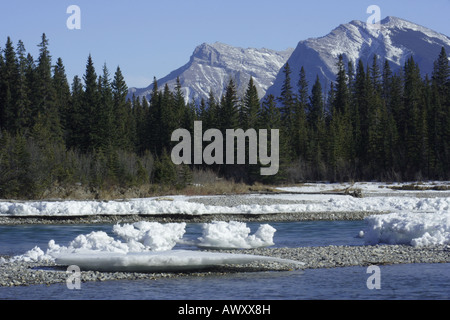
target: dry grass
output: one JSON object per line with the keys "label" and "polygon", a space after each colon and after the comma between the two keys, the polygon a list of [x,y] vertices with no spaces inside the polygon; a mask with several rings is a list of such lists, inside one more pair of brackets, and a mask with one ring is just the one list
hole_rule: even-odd
{"label": "dry grass", "polygon": [[218,179],[212,182],[207,182],[202,184],[196,183],[190,184],[183,188],[173,186],[150,184],[126,188],[113,186],[107,189],[92,188],[85,186],[77,185],[66,187],[58,186],[48,190],[41,195],[38,200],[111,200],[152,197],[158,197],[172,195],[185,195],[189,196],[202,195],[215,195],[242,194],[264,192],[275,192],[274,187],[262,185],[263,184],[248,185],[244,183]]}

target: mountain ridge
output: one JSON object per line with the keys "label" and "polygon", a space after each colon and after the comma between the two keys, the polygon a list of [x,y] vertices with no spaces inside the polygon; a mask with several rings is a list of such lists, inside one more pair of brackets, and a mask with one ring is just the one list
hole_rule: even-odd
{"label": "mountain ridge", "polygon": [[[397,17],[389,16],[380,21],[379,28],[356,19],[348,23],[339,25],[328,34],[322,37],[301,40],[287,62],[292,72],[291,79],[293,87],[298,83],[300,67],[304,66],[310,90],[318,75],[325,91],[329,89],[330,83],[335,81],[338,57],[342,54],[346,64],[351,60],[355,68],[360,58],[365,65],[372,65],[373,55],[377,55],[381,67],[385,60],[388,60],[393,72],[400,70],[404,65],[407,59],[412,56],[418,64],[423,76],[427,74],[431,75],[434,62],[437,58],[442,47],[445,47],[446,51],[450,53],[450,38],[447,36],[430,29]],[[268,89],[266,95],[272,94],[278,97],[285,76],[281,68],[272,87]]]}
{"label": "mountain ridge", "polygon": [[[376,26],[357,20],[341,24],[322,37],[310,38],[298,42],[296,47],[280,51],[263,48],[241,48],[218,42],[211,44],[203,43],[195,48],[187,63],[157,81],[160,89],[166,84],[173,90],[179,77],[182,89],[187,102],[193,99],[198,102],[201,98],[207,99],[211,90],[217,100],[221,97],[230,79],[234,80],[240,97],[244,94],[248,81],[252,76],[261,99],[270,94],[279,96],[284,78],[283,68],[288,62],[291,69],[291,84],[295,89],[298,82],[300,69],[304,67],[310,91],[318,75],[325,93],[329,88],[330,83],[335,81],[338,57],[342,54],[346,64],[351,60],[355,67],[360,58],[365,65],[371,65],[374,53],[379,59],[380,66],[387,59],[393,72],[400,70],[411,55],[419,65],[422,75],[431,74],[434,62],[443,46],[450,53],[450,38],[443,34],[404,19],[388,15]],[[154,84],[150,84],[147,88],[130,88],[129,96],[149,97]]]}
{"label": "mountain ridge", "polygon": [[[272,84],[279,70],[289,57],[293,50],[293,48],[282,51],[277,51],[264,48],[259,49],[234,47],[220,42],[216,42],[212,44],[204,43],[196,47],[188,62],[183,66],[173,71],[166,76],[157,80],[158,86],[160,88],[167,83],[171,90],[175,87],[177,78],[179,78],[183,93],[187,101],[194,100],[198,101],[202,98],[207,99],[211,89],[217,100],[222,95],[230,79],[234,79],[239,95],[244,93],[251,76],[253,78],[259,95],[264,96],[265,92]],[[130,88],[129,95],[133,94],[140,97],[144,96],[148,98],[153,88],[153,83],[144,89]]]}

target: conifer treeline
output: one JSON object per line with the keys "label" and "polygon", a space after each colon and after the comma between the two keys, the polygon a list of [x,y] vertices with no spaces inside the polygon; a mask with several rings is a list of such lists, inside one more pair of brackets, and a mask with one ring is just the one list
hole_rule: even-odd
{"label": "conifer treeline", "polygon": [[43,33],[37,60],[26,52],[24,44],[20,40],[15,47],[9,37],[0,55],[0,197],[36,196],[50,186],[80,184],[102,187],[116,185],[129,186],[153,183],[183,185],[191,179],[192,167],[174,165],[170,160],[172,132],[180,127],[193,131],[194,120],[202,120],[204,132],[210,128],[225,129],[280,129],[280,153],[281,169],[278,175],[271,177],[261,177],[253,165],[211,166],[197,165],[198,169],[214,169],[219,175],[247,182],[297,182],[307,180],[392,180],[449,179],[450,139],[450,71],[448,58],[444,48],[437,58],[432,76],[421,79],[419,66],[410,58],[400,73],[394,75],[387,61],[381,66],[375,55],[371,66],[345,64],[342,55],[338,62],[338,74],[329,91],[325,93],[318,77],[310,91],[303,67],[300,71],[300,80],[296,88],[291,87],[289,64],[284,67],[285,80],[279,97],[268,96],[261,102],[252,78],[243,97],[238,97],[234,81],[230,80],[222,97],[216,97],[211,93],[208,99],[186,103],[179,80],[173,91],[166,85],[160,89],[155,78],[150,100],[134,98],[127,100],[128,89],[119,66],[112,76],[105,63],[98,75],[91,56],[88,57],[85,73],[81,79],[75,76],[70,87],[61,57],[53,65],[46,37]]}

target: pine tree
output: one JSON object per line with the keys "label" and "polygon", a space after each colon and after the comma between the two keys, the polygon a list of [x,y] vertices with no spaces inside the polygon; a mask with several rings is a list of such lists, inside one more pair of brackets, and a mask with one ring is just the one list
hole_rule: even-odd
{"label": "pine tree", "polygon": [[[173,126],[174,130],[180,128],[184,128],[189,129],[189,127],[186,127],[187,122],[185,120],[187,116],[188,119],[187,110],[187,106],[185,102],[185,98],[182,89],[181,82],[179,77],[177,77],[175,86],[174,90],[173,105],[171,108],[173,108],[173,119],[174,121]],[[189,125],[193,127],[193,123]]]}
{"label": "pine tree", "polygon": [[174,107],[174,95],[170,90],[168,84],[166,83],[163,91],[161,94],[161,116],[160,120],[161,124],[161,151],[164,149],[168,150],[171,149],[171,135],[173,131],[180,127],[179,124],[180,119],[177,118],[177,111]]}
{"label": "pine tree", "polygon": [[81,146],[81,142],[85,136],[85,132],[83,132],[84,121],[83,106],[84,95],[83,86],[81,80],[78,76],[74,76],[72,83],[71,92],[71,99],[68,107],[68,111],[66,117],[66,144],[68,149],[77,149]]}
{"label": "pine tree", "polygon": [[19,66],[13,44],[9,36],[7,40],[4,51],[4,57],[1,69],[0,86],[0,103],[1,107],[0,122],[0,128],[14,132],[18,131],[18,125],[17,120],[18,112],[16,103],[18,98],[18,92],[20,76],[19,71]]}
{"label": "pine tree", "polygon": [[319,173],[319,169],[324,163],[324,153],[326,148],[325,137],[325,128],[324,101],[321,82],[318,76],[317,76],[311,92],[308,116],[308,125],[310,129],[308,131],[308,140],[309,146],[307,150],[307,158],[310,163],[310,165],[316,173],[313,178],[320,179],[324,177]]}
{"label": "pine tree", "polygon": [[148,118],[148,103],[145,97],[143,99],[141,104],[140,97],[136,97],[133,93],[132,100],[132,104],[133,116],[135,120],[136,126],[136,151],[138,154],[142,154],[145,152],[146,140],[146,135],[147,129],[146,127],[147,123],[146,119]]}
{"label": "pine tree", "polygon": [[368,124],[369,108],[368,104],[369,86],[367,79],[366,74],[362,60],[359,60],[355,77],[353,89],[353,94],[351,112],[352,124],[354,128],[354,134],[355,154],[357,159],[361,160],[361,163],[366,163],[367,159],[368,133]]}
{"label": "pine tree", "polygon": [[419,170],[421,159],[420,157],[422,144],[418,143],[421,139],[420,135],[422,130],[421,128],[422,124],[421,118],[423,115],[422,111],[421,96],[423,84],[420,75],[420,71],[418,66],[411,56],[404,65],[404,101],[405,109],[404,118],[405,124],[405,135],[404,140],[406,147],[407,160],[406,165],[406,173],[409,179],[415,179],[415,174]]}
{"label": "pine tree", "polygon": [[219,128],[224,135],[226,129],[234,129],[238,128],[239,124],[238,100],[236,88],[234,81],[231,78],[226,88],[225,93],[221,100],[220,109]]}
{"label": "pine tree", "polygon": [[254,83],[252,76],[249,81],[247,89],[245,93],[243,106],[242,111],[243,109],[243,117],[241,125],[244,129],[252,128],[257,129],[258,113],[260,108],[260,104],[257,89]]}
{"label": "pine tree", "polygon": [[344,114],[348,112],[349,104],[349,97],[348,80],[345,68],[343,57],[344,56],[340,55],[337,65],[338,71],[336,79],[335,95],[334,100],[334,111]]}
{"label": "pine tree", "polygon": [[294,134],[295,132],[294,141],[294,145],[296,156],[304,159],[307,153],[307,148],[308,132],[307,127],[306,112],[309,108],[309,94],[308,83],[306,79],[306,74],[304,69],[302,65],[300,72],[300,75],[298,85],[298,100],[296,104],[295,113]]}
{"label": "pine tree", "polygon": [[39,45],[40,53],[36,70],[35,86],[32,94],[37,112],[36,123],[33,128],[33,135],[35,139],[39,140],[43,143],[48,143],[45,140],[57,141],[58,143],[63,141],[63,133],[60,120],[58,107],[56,103],[56,92],[52,78],[51,63],[51,58],[48,46],[48,40],[44,32],[42,36],[42,40]]}
{"label": "pine tree", "polygon": [[216,99],[212,90],[210,90],[207,102],[207,111],[205,120],[204,127],[210,129],[215,128],[219,128],[220,126],[220,116],[219,112],[220,110],[218,101]]}
{"label": "pine tree", "polygon": [[334,98],[331,111],[330,134],[332,135],[330,148],[330,157],[333,174],[333,179],[348,179],[348,170],[351,165],[350,161],[354,159],[353,129],[349,110],[350,104],[350,94],[347,83],[347,76],[342,55],[340,55],[337,65],[338,69],[336,80],[336,86],[334,92]]}
{"label": "pine tree", "polygon": [[[53,85],[55,89],[55,103],[58,110],[62,128],[64,132],[67,132],[68,121],[67,117],[71,96],[70,88],[67,79],[62,59],[58,58],[56,65],[54,66],[53,79]],[[64,140],[67,140],[66,133],[64,135]]]}
{"label": "pine tree", "polygon": [[99,101],[100,99],[97,80],[97,76],[91,54],[89,55],[84,76],[83,75],[85,89],[84,89],[81,107],[79,111],[80,123],[80,127],[78,131],[79,135],[77,143],[78,147],[84,152],[91,152],[99,147],[100,141],[99,137],[94,133],[93,128],[98,124],[94,122],[98,119]]}
{"label": "pine tree", "polygon": [[381,93],[382,89],[382,82],[380,69],[378,63],[378,56],[375,54],[373,57],[372,67],[370,69],[370,77],[373,89],[376,93]]}
{"label": "pine tree", "polygon": [[162,95],[159,91],[158,84],[156,78],[154,78],[152,92],[150,96],[150,101],[148,123],[147,130],[148,128],[149,143],[148,147],[156,156],[160,156],[162,154],[163,146],[163,135],[162,112]]}
{"label": "pine tree", "polygon": [[95,148],[101,148],[105,150],[113,145],[113,137],[112,135],[114,131],[113,126],[113,102],[112,89],[109,71],[106,64],[104,64],[102,74],[102,76],[98,77],[98,93],[99,97],[98,106],[96,112],[94,113],[96,126],[92,127]]}
{"label": "pine tree", "polygon": [[434,162],[433,167],[436,173],[436,178],[448,177],[450,170],[450,142],[450,69],[447,53],[443,47],[434,65],[431,84],[431,96],[430,107],[428,111],[429,123],[429,130],[430,148]]}
{"label": "pine tree", "polygon": [[[265,97],[261,106],[259,114],[259,123],[258,127],[261,129],[266,129],[268,134],[267,141],[272,141],[271,129],[275,129],[280,130],[280,134],[282,131],[282,126],[281,113],[279,109],[276,104],[276,99],[271,93]],[[279,154],[280,166],[279,171],[277,175],[271,176],[260,176],[259,178],[261,182],[269,184],[272,183],[276,183],[282,181],[286,178],[286,168],[291,161],[286,156],[290,147],[286,142],[287,141],[280,138],[279,143]],[[271,152],[270,145],[269,143],[268,148],[268,153]]]}
{"label": "pine tree", "polygon": [[28,60],[27,60],[25,47],[22,41],[20,39],[17,46],[17,54],[19,66],[19,76],[17,97],[16,104],[16,121],[15,121],[19,131],[21,131],[27,134],[29,129],[32,125],[32,110],[31,101],[30,97],[31,93],[27,79],[28,67]]}
{"label": "pine tree", "polygon": [[174,186],[177,182],[177,169],[175,165],[172,161],[165,148],[162,153],[160,158],[155,162],[154,175],[153,179],[155,183],[156,183],[168,186]]}
{"label": "pine tree", "polygon": [[123,75],[119,66],[118,66],[114,75],[114,78],[112,82],[113,106],[113,120],[112,118],[113,128],[114,128],[112,133],[113,145],[118,148],[124,150],[131,150],[131,134],[129,126],[130,109],[126,99],[128,92],[128,88],[125,82]]}
{"label": "pine tree", "polygon": [[[294,95],[293,90],[291,83],[291,70],[289,64],[290,63],[286,63],[283,69],[284,79],[281,90],[280,96],[277,101],[280,103],[281,119],[284,125],[280,130],[280,139],[288,145],[292,147],[295,142],[295,110],[297,101]],[[287,157],[293,159],[295,156],[295,149],[289,147]]]}
{"label": "pine tree", "polygon": [[32,172],[31,170],[32,166],[31,156],[26,145],[26,138],[22,135],[18,135],[14,137],[7,133],[5,133],[1,136],[0,143],[0,196],[4,197],[23,198],[33,197],[35,190],[35,181],[33,181]]}

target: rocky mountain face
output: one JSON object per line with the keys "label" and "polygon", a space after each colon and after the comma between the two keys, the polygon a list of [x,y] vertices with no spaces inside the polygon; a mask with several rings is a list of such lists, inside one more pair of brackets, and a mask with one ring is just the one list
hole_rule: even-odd
{"label": "rocky mountain face", "polygon": [[[407,59],[412,56],[418,64],[423,75],[432,73],[434,62],[437,58],[443,46],[450,55],[450,38],[432,30],[396,17],[388,17],[381,21],[378,28],[361,21],[353,21],[339,26],[326,36],[319,38],[314,38],[300,41],[288,61],[292,73],[291,78],[293,88],[297,87],[301,67],[304,66],[310,90],[318,75],[321,81],[324,90],[329,90],[330,82],[336,79],[338,57],[342,54],[345,62],[352,61],[356,67],[360,58],[365,66],[372,66],[373,55],[377,55],[381,68],[386,58],[389,62],[391,67],[394,72],[403,67]],[[282,68],[277,76],[273,86],[268,89],[267,94],[279,95],[285,76]]]}
{"label": "rocky mountain face", "polygon": [[[272,85],[274,80],[280,69],[286,62],[293,50],[292,48],[281,52],[267,49],[239,48],[218,42],[213,44],[203,43],[195,49],[188,63],[165,77],[157,80],[158,86],[161,89],[167,83],[172,90],[175,87],[177,78],[179,78],[186,101],[194,99],[198,101],[202,98],[208,99],[211,89],[217,99],[221,97],[230,79],[233,79],[237,88],[238,94],[244,94],[250,79],[252,76],[260,97],[264,96],[268,88]],[[138,89],[134,88],[130,89],[130,94],[134,94],[141,97],[146,96],[148,99],[153,87],[153,83],[149,87],[142,89]]]}
{"label": "rocky mountain face", "polygon": [[[291,78],[293,88],[297,87],[301,67],[304,67],[310,90],[318,75],[325,93],[329,88],[330,83],[336,79],[338,57],[342,54],[345,62],[352,61],[355,69],[360,58],[365,65],[371,66],[374,54],[378,56],[381,67],[387,58],[394,72],[403,67],[407,59],[412,55],[419,66],[422,73],[431,75],[434,62],[443,46],[450,55],[450,38],[427,28],[396,17],[388,17],[381,21],[378,28],[356,20],[339,26],[324,37],[307,39],[299,42],[296,48],[280,52],[268,49],[240,48],[221,43],[202,44],[195,49],[188,63],[158,81],[160,90],[167,83],[173,90],[178,76],[187,102],[193,99],[198,101],[202,98],[207,99],[211,90],[219,100],[230,78],[234,80],[239,94],[243,95],[252,76],[261,98],[269,94],[279,96],[284,79],[283,66],[288,62],[292,73]],[[149,98],[153,85],[152,83],[145,89],[130,88],[130,97],[133,93],[137,96]]]}

